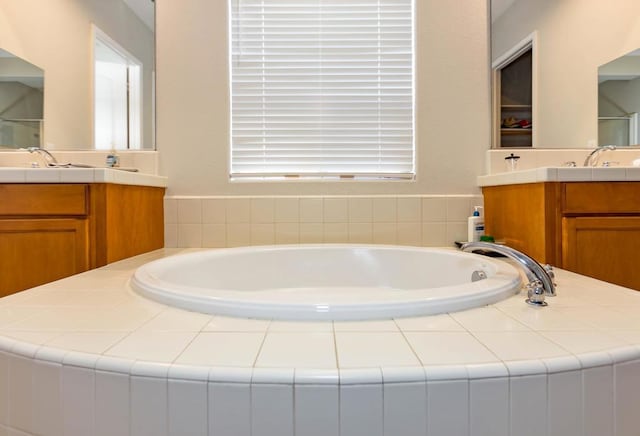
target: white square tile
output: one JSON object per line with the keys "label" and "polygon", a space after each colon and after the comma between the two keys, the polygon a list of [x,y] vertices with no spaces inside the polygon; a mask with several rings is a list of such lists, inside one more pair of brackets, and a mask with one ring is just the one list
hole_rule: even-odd
{"label": "white square tile", "polygon": [[439,196],[437,197],[426,197],[422,198],[422,222],[445,222],[447,219],[447,201],[446,197]]}
{"label": "white square tile", "polygon": [[344,223],[348,222],[348,203],[346,198],[324,198],[323,203],[323,222],[328,223]]}
{"label": "white square tile", "polygon": [[509,381],[505,378],[492,378],[490,379],[469,380],[469,396],[470,434],[474,435],[491,436],[509,436]]}
{"label": "white square tile", "polygon": [[202,248],[202,224],[178,224],[177,229],[177,243],[178,247],[191,248]]}
{"label": "white square tile", "polygon": [[614,402],[615,407],[614,412],[616,435],[632,435],[638,432],[640,421],[637,410],[630,405],[636,405],[640,403],[640,371],[640,360],[627,362],[619,363],[614,366],[614,381],[615,385],[614,392],[615,393]]}
{"label": "white square tile", "polygon": [[36,434],[44,434],[54,436],[63,436],[63,413],[61,401],[61,378],[62,366],[58,364],[39,361],[34,366],[32,394],[33,402],[33,429]]}
{"label": "white square tile", "polygon": [[130,386],[129,375],[112,372],[95,371],[95,435],[100,436],[125,435],[129,434],[130,422]]}
{"label": "white square tile", "polygon": [[352,436],[381,436],[384,434],[383,419],[383,390],[381,384],[371,384],[367,385],[340,385],[340,434]]}
{"label": "white square tile", "polygon": [[225,199],[220,199],[202,198],[202,223],[218,224],[222,224],[226,223],[226,203]]}
{"label": "white square tile", "polygon": [[447,236],[447,223],[443,222],[423,222],[422,225],[422,246],[433,247],[443,247],[449,245],[449,240]]}
{"label": "white square tile", "polygon": [[332,333],[268,333],[265,339],[256,362],[256,367],[311,368],[337,368],[336,362],[334,338]]}
{"label": "white square tile", "polygon": [[277,222],[275,225],[275,244],[297,244],[299,241],[299,232],[300,226],[298,222],[293,223],[285,222]]}
{"label": "white square tile", "polygon": [[367,244],[372,243],[373,236],[372,227],[372,223],[348,223],[348,241],[351,243],[358,243]]}
{"label": "white square tile", "polygon": [[495,355],[491,352],[468,332],[406,332],[405,336],[410,345],[419,358],[423,365],[438,365],[459,364],[492,362],[496,360]]}
{"label": "white square tile", "polygon": [[273,223],[275,215],[275,203],[273,198],[251,198],[251,223]]}
{"label": "white square tile", "polygon": [[299,203],[299,219],[301,223],[322,223],[323,221],[324,209],[323,198],[300,198]]}
{"label": "white square tile", "polygon": [[425,382],[419,382],[417,383],[385,383],[383,388],[384,410],[384,435],[422,436],[426,434],[427,428],[427,395]]}
{"label": "white square tile", "polygon": [[249,384],[235,383],[209,383],[208,398],[209,434],[214,435],[251,435],[251,392]]}
{"label": "white square tile", "polygon": [[252,436],[294,436],[293,398],[293,385],[260,384],[252,383],[251,388],[251,410]]}
{"label": "white square tile", "polygon": [[446,213],[447,221],[462,221],[467,219],[471,214],[472,209],[469,202],[469,198],[465,196],[450,196],[446,198]]}
{"label": "white square tile", "polygon": [[201,199],[197,198],[191,199],[177,199],[178,224],[197,224],[202,223],[202,206]]}
{"label": "white square tile", "polygon": [[23,429],[27,431],[33,431],[32,425],[33,423],[32,410],[33,398],[32,383],[34,371],[33,364],[33,360],[20,357],[11,354],[8,358],[8,366],[9,382],[8,391],[9,395],[8,418],[7,423],[13,427]]}
{"label": "white square tile", "polygon": [[275,243],[275,227],[273,223],[263,224],[255,224],[251,223],[251,245],[271,245]]}
{"label": "white square tile", "polygon": [[546,404],[547,398],[547,375],[534,375],[536,376],[510,377],[510,434],[521,436],[532,436],[546,433],[547,425],[547,408],[545,407],[537,411],[540,413],[532,413],[532,409],[541,404]]}
{"label": "white square tile", "polygon": [[440,314],[436,315],[419,317],[397,318],[396,317],[395,322],[402,331],[464,331],[466,330],[448,314]]}
{"label": "white square tile", "polygon": [[137,332],[198,332],[212,321],[212,316],[210,315],[172,308],[168,308],[160,313],[155,317],[141,327]]}
{"label": "white square tile", "polygon": [[566,436],[580,436],[584,435],[583,421],[584,421],[582,401],[583,397],[582,386],[582,376],[581,371],[569,371],[567,372],[554,373],[548,375],[548,407],[549,415],[548,419],[549,435]]}
{"label": "white square tile", "polygon": [[298,385],[296,384],[294,388],[295,434],[297,436],[316,436],[339,435],[339,385]]}
{"label": "white square tile", "polygon": [[344,368],[395,366],[414,366],[419,365],[419,361],[404,338],[402,334],[393,332],[362,333],[358,332],[335,332],[339,367]]}
{"label": "white square tile", "polygon": [[311,321],[289,321],[273,320],[269,325],[269,333],[277,332],[298,333],[304,332],[321,333],[333,333],[333,321],[319,321],[315,322]]}
{"label": "white square tile", "polygon": [[200,382],[180,380],[168,380],[168,408],[169,436],[181,436],[185,435],[196,436],[207,436],[208,432],[208,425],[207,421],[208,409],[207,405],[208,391],[208,387],[206,382]]}
{"label": "white square tile", "polygon": [[398,332],[398,327],[394,320],[374,320],[372,321],[334,321],[333,323],[335,332]]}
{"label": "white square tile", "polygon": [[251,216],[251,203],[250,199],[246,198],[232,198],[226,200],[226,223],[230,224],[249,223]]}
{"label": "white square tile", "polygon": [[545,337],[567,350],[575,354],[599,351],[626,346],[628,342],[603,332],[595,331],[586,332],[578,331],[546,331],[540,333]]}
{"label": "white square tile", "polygon": [[260,319],[250,319],[230,317],[220,316],[213,316],[210,322],[203,329],[204,332],[260,332],[264,334],[269,327],[271,321]]}
{"label": "white square tile", "polygon": [[473,332],[476,331],[530,331],[530,329],[523,324],[508,316],[491,306],[482,307],[453,313],[451,313],[451,317],[468,330]]}
{"label": "white square tile", "polygon": [[168,436],[168,399],[167,378],[157,378],[132,376],[130,380],[131,386],[131,435],[140,435]]}
{"label": "white square tile", "polygon": [[[105,354],[111,356],[156,362],[172,362],[187,346],[196,335],[196,332],[171,331],[145,331],[141,330],[133,333],[109,349]],[[158,325],[162,324],[160,321]]]}
{"label": "white square tile", "polygon": [[518,331],[508,332],[493,332],[474,332],[474,336],[480,340],[487,348],[503,360],[524,360],[563,356],[568,352],[535,332],[522,332]]}
{"label": "white square tile", "polygon": [[202,224],[202,247],[211,248],[222,248],[226,247],[226,224]]}
{"label": "white square tile", "polygon": [[422,208],[421,198],[417,197],[398,197],[397,200],[397,221],[407,223],[417,223],[421,222],[422,218],[421,216]]}
{"label": "white square tile", "polygon": [[397,240],[398,244],[403,245],[421,246],[422,244],[421,223],[417,222],[398,222],[397,227]]}
{"label": "white square tile", "polygon": [[251,245],[251,225],[247,223],[230,223],[226,225],[227,231],[226,238],[228,247],[232,247],[247,246]]}
{"label": "white square tile", "polygon": [[216,366],[229,366],[252,367],[256,359],[264,337],[264,333],[234,333],[202,333],[198,335],[180,355],[176,360],[176,363],[183,364],[207,365]]}
{"label": "white square tile", "polygon": [[446,224],[446,242],[445,246],[453,246],[456,241],[465,241],[468,237],[468,227],[466,222],[458,222],[448,221]]}
{"label": "white square tile", "polygon": [[395,222],[374,222],[372,230],[372,239],[373,243],[378,244],[396,244],[397,242],[396,228],[397,226]]}
{"label": "white square tile", "polygon": [[365,198],[353,197],[348,199],[348,223],[371,223],[373,219],[373,202],[371,198]]}
{"label": "white square tile", "polygon": [[381,198],[373,198],[372,203],[372,219],[374,223],[395,223],[397,220],[397,202],[395,197],[383,197]]}
{"label": "white square tile", "polygon": [[348,224],[345,222],[325,222],[323,225],[323,242],[328,243],[348,243]]}
{"label": "white square tile", "polygon": [[166,198],[165,196],[164,201],[164,219],[165,223],[170,223],[174,224],[178,223],[178,213],[177,204],[178,200],[174,199]]}
{"label": "white square tile", "polygon": [[323,242],[323,233],[324,227],[322,223],[300,223],[299,232],[299,243],[319,243]]}
{"label": "white square tile", "polygon": [[62,379],[61,394],[63,413],[63,419],[64,435],[75,436],[82,436],[89,435],[94,433],[95,408],[95,372],[91,369],[82,368],[63,365],[62,370]]}
{"label": "white square tile", "polygon": [[297,198],[290,197],[284,198],[280,197],[275,199],[274,207],[275,207],[274,219],[276,223],[298,223],[300,218],[300,200]]}
{"label": "white square tile", "polygon": [[168,248],[178,247],[178,225],[176,224],[164,223],[164,246]]}
{"label": "white square tile", "polygon": [[614,435],[614,385],[613,370],[612,366],[605,366],[590,368],[582,369],[583,389],[584,436],[610,436]]}
{"label": "white square tile", "polygon": [[466,435],[469,431],[469,423],[468,419],[469,405],[468,380],[452,380],[450,381],[436,381],[428,382],[427,387],[427,414],[428,418],[427,425],[427,434],[432,435]]}

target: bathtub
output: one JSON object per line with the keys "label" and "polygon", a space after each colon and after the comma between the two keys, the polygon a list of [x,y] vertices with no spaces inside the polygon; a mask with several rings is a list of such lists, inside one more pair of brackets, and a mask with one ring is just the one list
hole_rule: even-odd
{"label": "bathtub", "polygon": [[143,296],[176,307],[205,313],[243,317],[289,320],[364,320],[426,315],[457,311],[494,303],[517,293],[521,286],[520,275],[511,265],[480,256],[443,249],[376,245],[324,244],[310,245],[248,247],[195,252],[154,261],[139,268],[132,279],[132,287]]}

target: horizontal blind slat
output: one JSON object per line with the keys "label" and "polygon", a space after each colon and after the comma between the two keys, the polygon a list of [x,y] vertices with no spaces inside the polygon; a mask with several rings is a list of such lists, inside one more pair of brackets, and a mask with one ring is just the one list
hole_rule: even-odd
{"label": "horizontal blind slat", "polygon": [[349,174],[406,178],[414,173],[413,100],[413,0],[362,0],[351,2],[343,0],[233,0],[231,21],[232,127],[231,173],[233,177],[252,177],[294,174],[325,177]]}

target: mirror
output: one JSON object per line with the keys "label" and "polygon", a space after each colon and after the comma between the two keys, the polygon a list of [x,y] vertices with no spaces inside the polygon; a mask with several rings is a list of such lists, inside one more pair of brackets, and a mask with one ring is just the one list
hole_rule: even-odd
{"label": "mirror", "polygon": [[492,63],[530,35],[534,34],[533,49],[533,124],[536,148],[585,148],[598,146],[598,73],[599,67],[640,47],[640,3],[636,0],[615,0],[615,2],[571,0],[491,0],[492,18],[491,33]]}
{"label": "mirror", "polygon": [[6,149],[36,146],[40,146],[42,137],[44,89],[44,71],[36,66],[0,48],[0,149]]}
{"label": "mirror", "polygon": [[140,87],[137,97],[140,101],[138,149],[155,149],[155,116],[154,101],[155,61],[154,0],[48,0],[44,2],[38,0],[2,1],[0,3],[0,48],[40,68],[46,76],[42,114],[42,127],[39,139],[42,147],[58,150],[89,150],[95,148],[94,98],[94,39],[97,28],[140,63]]}
{"label": "mirror", "polygon": [[625,146],[639,144],[640,132],[640,125],[637,120],[640,112],[640,48],[603,65],[598,68],[598,123],[599,145],[608,145]]}

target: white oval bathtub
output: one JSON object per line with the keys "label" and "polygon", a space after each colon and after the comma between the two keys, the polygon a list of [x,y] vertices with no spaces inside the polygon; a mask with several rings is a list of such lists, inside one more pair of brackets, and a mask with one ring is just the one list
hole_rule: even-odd
{"label": "white oval bathtub", "polygon": [[[317,245],[265,246],[208,250],[173,256],[145,264],[136,271],[132,279],[132,286],[141,295],[166,304],[194,311],[240,317],[300,320],[357,320],[391,318],[451,312],[492,303],[517,293],[522,285],[519,273],[510,265],[481,256],[444,249],[376,245],[321,244]],[[472,281],[473,271],[482,271],[487,279]]]}

